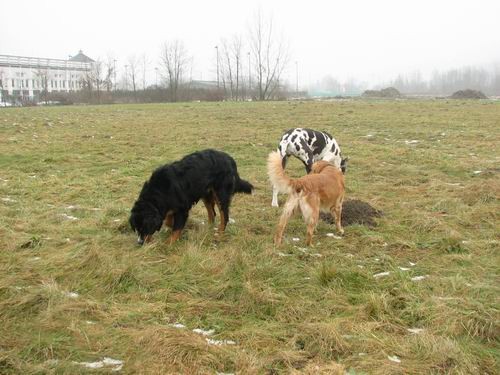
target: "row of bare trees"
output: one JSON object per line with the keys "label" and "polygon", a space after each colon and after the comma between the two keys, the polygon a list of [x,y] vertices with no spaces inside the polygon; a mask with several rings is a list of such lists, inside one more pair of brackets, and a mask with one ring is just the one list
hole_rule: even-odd
{"label": "row of bare trees", "polygon": [[[272,17],[267,17],[260,11],[255,14],[254,20],[249,28],[246,40],[240,35],[236,34],[228,38],[222,38],[216,48],[215,68],[217,89],[222,90],[224,98],[230,100],[242,100],[249,97],[260,100],[268,100],[276,97],[281,85],[285,85],[281,78],[289,60],[289,50],[284,36],[275,30]],[[164,43],[161,56],[163,84],[167,87],[173,101],[177,101],[179,88],[190,83],[186,79],[187,71],[191,69],[193,60],[181,40],[174,40]],[[244,74],[244,70],[248,70],[248,74]],[[244,51],[248,51],[245,57]]]}

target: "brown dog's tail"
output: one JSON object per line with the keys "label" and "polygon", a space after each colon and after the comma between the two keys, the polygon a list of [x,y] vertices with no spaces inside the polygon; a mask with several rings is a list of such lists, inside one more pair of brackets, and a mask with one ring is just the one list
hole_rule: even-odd
{"label": "brown dog's tail", "polygon": [[277,189],[279,193],[284,193],[288,194],[295,190],[295,180],[286,175],[283,168],[282,163],[282,158],[279,152],[274,151],[269,154],[267,164],[268,174],[271,184]]}

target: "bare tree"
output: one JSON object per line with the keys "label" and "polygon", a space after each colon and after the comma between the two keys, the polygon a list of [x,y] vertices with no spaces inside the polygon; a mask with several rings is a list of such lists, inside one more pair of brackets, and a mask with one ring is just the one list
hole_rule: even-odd
{"label": "bare tree", "polygon": [[184,75],[190,60],[187,51],[182,42],[178,40],[164,43],[161,55],[161,59],[167,81],[171,101],[178,101],[178,93],[179,87],[183,80]]}
{"label": "bare tree", "polygon": [[249,30],[250,47],[253,58],[253,65],[258,93],[258,100],[267,100],[271,98],[280,85],[280,79],[289,59],[288,47],[282,35],[276,35],[274,28],[272,16],[266,19],[260,9],[255,15],[253,22]]}
{"label": "bare tree", "polygon": [[115,72],[115,61],[113,57],[113,56],[108,55],[105,65],[105,70],[104,85],[108,94],[113,88],[113,80],[116,73]]}
{"label": "bare tree", "polygon": [[139,67],[139,63],[137,58],[135,55],[131,55],[128,59],[128,73],[131,79],[134,96],[134,99],[137,103],[137,83]]}
{"label": "bare tree", "polygon": [[229,91],[229,99],[238,100],[240,96],[242,76],[241,68],[242,64],[242,36],[234,35],[229,42],[223,38],[221,41],[221,47],[222,57],[220,67],[222,75],[222,83],[227,96]]}
{"label": "bare tree", "polygon": [[142,79],[142,89],[145,90],[146,90],[146,77],[147,67],[149,64],[149,62],[145,53],[144,53],[141,58]]}
{"label": "bare tree", "polygon": [[[95,88],[97,96],[97,103],[101,103],[101,92],[103,84],[104,84],[103,73],[104,68],[102,60],[98,59],[92,64],[92,66],[90,72],[90,77],[91,83]],[[91,88],[90,90],[90,94],[92,92]]]}
{"label": "bare tree", "polygon": [[0,69],[0,102],[6,102],[6,97],[5,99],[6,93],[4,90],[4,85],[5,75],[3,69]]}
{"label": "bare tree", "polygon": [[47,103],[48,99],[48,83],[49,73],[47,68],[43,68],[39,66],[35,71],[34,73],[37,79],[40,83],[41,89],[41,95],[44,99],[45,103]]}

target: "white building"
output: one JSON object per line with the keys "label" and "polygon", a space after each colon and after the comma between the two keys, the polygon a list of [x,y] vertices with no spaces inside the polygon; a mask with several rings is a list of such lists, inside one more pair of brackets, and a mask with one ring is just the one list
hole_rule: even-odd
{"label": "white building", "polygon": [[56,92],[68,92],[78,90],[82,88],[82,80],[87,73],[92,69],[93,60],[87,56],[80,50],[78,54],[72,57],[68,60],[17,56],[7,55],[0,55],[0,102],[10,100],[16,101],[27,100],[39,101],[40,97],[45,91],[49,93]]}

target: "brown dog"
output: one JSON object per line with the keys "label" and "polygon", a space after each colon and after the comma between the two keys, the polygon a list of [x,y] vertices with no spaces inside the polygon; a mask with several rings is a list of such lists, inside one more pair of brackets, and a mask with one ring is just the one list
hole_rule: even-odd
{"label": "brown dog", "polygon": [[298,206],[301,210],[304,220],[307,225],[307,233],[306,244],[310,246],[314,230],[318,222],[320,210],[331,212],[332,216],[335,216],[337,230],[342,234],[344,233],[341,224],[341,215],[342,207],[345,191],[344,176],[341,170],[336,166],[325,161],[319,161],[313,164],[311,173],[298,179],[293,179],[286,175],[283,169],[281,155],[277,152],[271,152],[268,158],[268,175],[273,186],[277,187],[280,193],[288,193],[289,195],[284,207],[277,229],[274,241],[276,245],[280,245],[282,241],[282,236],[288,221]]}

